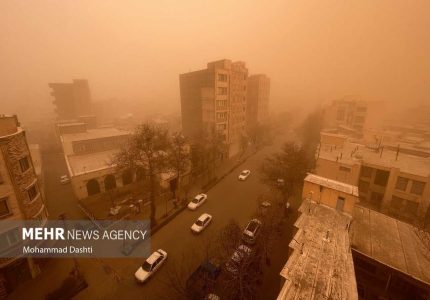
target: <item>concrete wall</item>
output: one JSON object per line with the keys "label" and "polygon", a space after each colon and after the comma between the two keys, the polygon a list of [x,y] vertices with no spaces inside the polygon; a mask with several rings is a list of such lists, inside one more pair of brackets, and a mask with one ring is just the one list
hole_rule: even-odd
{"label": "concrete wall", "polygon": [[340,162],[335,161],[321,158],[318,158],[316,164],[314,173],[317,175],[349,184],[357,186],[360,172],[360,164],[355,164],[351,165]]}
{"label": "concrete wall", "polygon": [[320,135],[321,139],[320,137],[321,144],[325,144],[334,145],[338,147],[343,147],[344,144],[347,138],[346,136],[342,135],[326,134],[322,132]]}
{"label": "concrete wall", "polygon": [[357,197],[346,193],[335,190],[320,186],[320,185],[308,182],[305,181],[303,188],[302,197],[305,198],[309,197],[309,199],[320,203],[332,208],[336,209],[337,201],[338,197],[344,197],[345,201],[343,212],[353,215],[352,214],[354,206],[358,201]]}

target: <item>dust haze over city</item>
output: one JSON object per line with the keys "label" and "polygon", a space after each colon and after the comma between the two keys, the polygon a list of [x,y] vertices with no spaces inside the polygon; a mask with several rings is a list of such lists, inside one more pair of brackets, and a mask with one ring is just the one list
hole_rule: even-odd
{"label": "dust haze over city", "polygon": [[[280,299],[430,299],[430,2],[390,0],[332,1],[225,1],[16,1],[2,0],[0,10],[0,299]],[[83,242],[72,238],[61,245],[48,234],[51,228],[65,231],[106,233],[117,238],[102,246],[90,238]],[[25,249],[32,229],[44,231],[45,236]]]}

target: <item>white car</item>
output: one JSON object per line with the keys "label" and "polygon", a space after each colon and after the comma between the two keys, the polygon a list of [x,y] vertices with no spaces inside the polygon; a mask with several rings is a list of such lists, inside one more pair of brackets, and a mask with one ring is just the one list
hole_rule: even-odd
{"label": "white car", "polygon": [[245,245],[240,245],[229,260],[226,265],[226,269],[231,273],[235,274],[237,273],[240,266],[244,259],[245,259],[251,254],[252,250],[251,248]]}
{"label": "white car", "polygon": [[207,197],[207,195],[202,193],[195,196],[195,198],[188,204],[188,208],[191,210],[194,210],[198,208],[200,206],[206,201]]}
{"label": "white car", "polygon": [[70,177],[69,179],[68,175],[62,175],[60,178],[60,183],[62,184],[66,184],[70,182]]}
{"label": "white car", "polygon": [[199,233],[201,232],[208,226],[212,219],[212,216],[206,213],[205,213],[201,215],[197,220],[191,227],[191,231],[195,233]]}
{"label": "white car", "polygon": [[167,254],[164,250],[160,249],[151,254],[148,258],[143,264],[135,273],[135,277],[137,281],[143,283],[157,271],[165,261],[167,258]]}
{"label": "white car", "polygon": [[243,181],[246,180],[249,175],[250,175],[251,171],[249,170],[243,170],[238,177],[238,179]]}

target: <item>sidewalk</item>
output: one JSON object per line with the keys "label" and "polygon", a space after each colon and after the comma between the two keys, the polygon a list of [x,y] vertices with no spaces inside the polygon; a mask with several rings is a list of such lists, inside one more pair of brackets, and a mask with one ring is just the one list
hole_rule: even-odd
{"label": "sidewalk", "polygon": [[[47,294],[60,287],[62,283],[74,266],[73,259],[69,258],[50,259],[42,268],[42,272],[37,278],[24,282],[15,289],[7,298],[19,300],[24,299],[44,299]],[[120,271],[117,262],[114,269],[109,264],[109,259],[78,259],[80,268],[90,286],[75,297],[78,299],[104,299],[114,292],[118,285],[114,283],[116,270]],[[249,157],[256,153],[256,151],[249,149],[244,155],[226,160],[217,167],[216,174],[216,181],[208,190],[225,177],[232,172]],[[167,201],[167,207],[165,202],[157,202],[156,217],[159,223],[164,221],[167,209],[168,217],[180,212],[183,208],[174,208],[172,201]],[[202,189],[200,182],[195,182],[189,191],[190,198],[201,192],[208,192]],[[144,208],[149,217],[149,205]],[[122,281],[121,285],[127,285],[131,282]],[[124,268],[130,262],[122,261]]]}

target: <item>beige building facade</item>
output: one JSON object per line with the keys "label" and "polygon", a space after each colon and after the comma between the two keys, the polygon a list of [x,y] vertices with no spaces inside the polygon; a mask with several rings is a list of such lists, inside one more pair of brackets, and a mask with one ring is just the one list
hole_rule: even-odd
{"label": "beige building facade", "polygon": [[328,142],[326,135],[322,133],[320,146],[317,155],[315,173],[321,176],[358,186],[360,194],[360,203],[375,210],[380,211],[405,221],[414,223],[427,221],[429,215],[430,193],[430,158],[405,153],[380,145],[365,145],[345,140],[343,145],[334,145],[333,141]]}
{"label": "beige building facade", "polygon": [[355,205],[358,201],[359,194],[358,193],[358,187],[334,180],[313,174],[309,174],[305,177],[302,194],[304,198],[309,201],[313,201],[335,209],[341,212],[351,215]]}
{"label": "beige building facade", "polygon": [[198,140],[204,135],[211,134],[215,132],[219,135],[228,146],[228,155],[232,156],[236,154],[240,151],[240,146],[241,136],[245,135],[246,128],[246,103],[248,71],[244,62],[235,62],[226,59],[218,61],[207,63],[207,68],[202,70],[187,73],[179,75],[180,83],[181,111],[182,117],[182,125],[183,133],[192,140]]}
{"label": "beige building facade", "polygon": [[366,134],[366,132],[374,130],[382,127],[384,119],[383,110],[384,112],[384,103],[379,101],[364,101],[360,100],[356,97],[349,96],[342,99],[332,101],[332,103],[324,109],[324,117],[323,121],[324,128],[353,136],[362,136]]}
{"label": "beige building facade", "polygon": [[[44,226],[48,214],[45,205],[42,189],[39,182],[35,165],[31,156],[29,145],[27,143],[25,131],[21,127],[16,116],[10,116],[0,115],[0,218],[3,220],[34,220],[38,222],[40,226]],[[34,277],[38,274],[39,268],[32,258],[13,257],[8,259],[0,259],[0,296],[5,295],[9,292],[24,279]],[[6,251],[10,248],[18,246],[18,228],[6,228],[2,227],[0,234],[0,251]]]}

